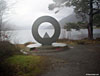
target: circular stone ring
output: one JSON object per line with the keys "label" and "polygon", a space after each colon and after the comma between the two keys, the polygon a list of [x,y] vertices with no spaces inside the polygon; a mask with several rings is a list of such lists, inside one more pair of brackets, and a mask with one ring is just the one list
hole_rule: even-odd
{"label": "circular stone ring", "polygon": [[[42,44],[43,45],[50,45],[54,42],[59,38],[60,33],[61,29],[60,31],[60,26],[57,20],[52,17],[48,16],[43,16],[39,18],[34,22],[34,23],[32,27],[32,34],[35,40]],[[38,30],[39,26],[43,23],[45,22],[48,22],[52,24],[54,27],[55,31],[52,37],[50,38],[43,38],[39,35]]]}

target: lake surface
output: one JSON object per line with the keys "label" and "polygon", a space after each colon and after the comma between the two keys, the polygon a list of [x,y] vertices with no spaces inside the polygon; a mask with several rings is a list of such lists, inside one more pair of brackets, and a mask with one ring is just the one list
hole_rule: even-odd
{"label": "lake surface", "polygon": [[[12,36],[10,36],[10,41],[15,44],[22,44],[28,42],[36,42],[36,41],[32,35],[32,31],[30,30],[17,30],[13,31],[8,31],[8,34]],[[86,29],[82,29],[79,31],[77,31],[73,29],[71,30],[73,31],[69,32],[64,29],[62,29],[61,32],[59,39],[67,38],[68,39],[74,39],[75,40],[84,38],[88,37],[88,30]],[[50,37],[52,37],[54,33],[54,30],[50,29],[45,29],[47,30],[39,30],[39,33],[42,38],[44,36],[46,32],[48,33]],[[93,33],[94,31],[94,38],[99,37],[100,37],[100,29],[94,29]]]}

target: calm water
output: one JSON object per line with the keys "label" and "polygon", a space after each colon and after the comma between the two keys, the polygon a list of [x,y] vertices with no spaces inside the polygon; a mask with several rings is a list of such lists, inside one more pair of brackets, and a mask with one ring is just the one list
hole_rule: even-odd
{"label": "calm water", "polygon": [[[10,41],[13,43],[18,44],[16,43],[22,44],[28,42],[36,42],[32,35],[32,34],[31,30],[18,30],[14,31],[8,31],[9,33],[7,34],[12,35],[10,37]],[[77,40],[75,39],[80,39],[88,37],[88,33],[87,29],[82,29],[79,31],[73,30],[70,32],[67,31],[63,29],[62,28],[61,33],[59,38],[61,39],[66,38]],[[51,38],[54,32],[54,30],[50,29],[48,30],[39,30],[39,33],[41,37],[43,37],[46,31],[48,33]],[[100,37],[100,29],[94,29],[94,38],[99,37]]]}

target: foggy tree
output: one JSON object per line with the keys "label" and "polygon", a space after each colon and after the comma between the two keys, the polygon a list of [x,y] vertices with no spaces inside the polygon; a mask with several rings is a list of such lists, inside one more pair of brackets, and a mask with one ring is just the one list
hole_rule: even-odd
{"label": "foggy tree", "polygon": [[[75,12],[78,16],[82,18],[83,22],[85,23],[85,22],[89,24],[87,24],[88,32],[88,37],[91,39],[93,39],[93,22],[96,22],[97,19],[98,23],[99,23],[100,19],[99,18],[100,18],[100,15],[98,18],[97,14],[99,15],[100,13],[100,0],[53,0],[55,3],[49,5],[49,10],[52,10],[57,7],[58,8],[66,6],[67,7],[71,7],[72,6],[73,7]],[[60,10],[56,11],[59,12],[59,11]],[[98,20],[99,19],[99,21]]]}
{"label": "foggy tree", "polygon": [[70,31],[71,33],[71,29],[75,29],[76,31],[80,31],[81,35],[84,33],[79,29],[86,29],[87,28],[86,24],[88,23],[79,22],[75,23],[68,22],[70,23],[66,23],[65,27],[64,25],[64,30],[65,28],[67,32],[68,30],[68,36],[70,37],[71,36]]}
{"label": "foggy tree", "polygon": [[11,1],[9,0],[0,0],[0,41],[5,40],[5,37],[8,41],[9,37],[7,34],[8,34],[7,31],[8,30],[11,28],[7,26],[5,28],[4,26],[8,21],[8,20],[7,18],[5,22],[3,22],[4,17],[3,19],[3,15],[5,15],[10,14],[7,12],[9,12],[12,7],[13,9],[13,7],[16,3],[18,1],[14,0],[14,2],[10,3],[11,4],[7,4]]}
{"label": "foggy tree", "polygon": [[95,16],[94,14],[94,18],[93,22],[96,27],[100,27],[100,14],[96,14]]}
{"label": "foggy tree", "polygon": [[0,40],[2,40],[1,36],[3,35],[1,33],[2,29],[2,17],[5,11],[6,7],[6,2],[4,0],[0,0]]}

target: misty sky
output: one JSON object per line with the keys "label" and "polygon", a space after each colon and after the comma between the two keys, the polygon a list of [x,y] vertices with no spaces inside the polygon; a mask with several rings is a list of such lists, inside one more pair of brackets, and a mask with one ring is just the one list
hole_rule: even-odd
{"label": "misty sky", "polygon": [[[48,15],[53,17],[57,19],[58,20],[59,20],[67,16],[73,12],[73,9],[72,8],[68,8],[64,7],[65,8],[59,8],[61,9],[59,13],[55,14],[54,12],[56,11],[56,9],[53,11],[49,11],[48,9],[48,5],[51,3],[53,3],[53,1],[51,0],[17,0],[17,2],[11,7],[10,5],[9,13],[4,16],[4,20],[8,19],[8,22],[12,24],[16,24],[18,26],[22,26],[20,27],[27,26],[31,26],[36,19],[41,16]],[[9,6],[12,2],[13,4],[12,0],[10,0],[8,3]]]}

